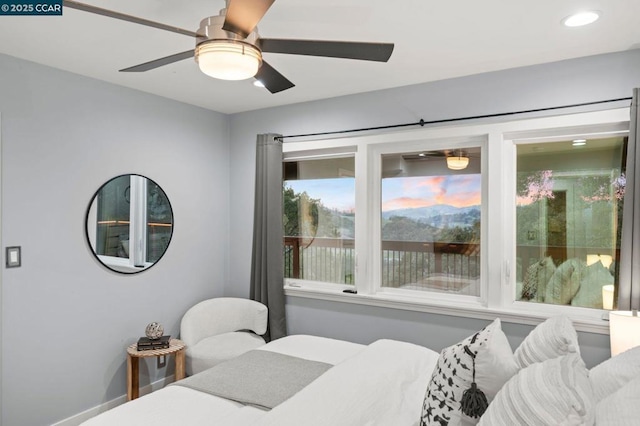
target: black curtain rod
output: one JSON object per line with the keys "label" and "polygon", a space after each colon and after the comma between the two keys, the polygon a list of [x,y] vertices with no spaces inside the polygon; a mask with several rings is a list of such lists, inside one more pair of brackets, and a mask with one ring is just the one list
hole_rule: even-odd
{"label": "black curtain rod", "polygon": [[586,106],[623,101],[631,101],[632,97],[621,98],[599,101],[588,102],[568,105],[517,111],[474,116],[428,121],[421,119],[417,122],[408,123],[373,127],[353,129],[334,131],[281,136],[274,139],[282,141],[286,139],[304,137],[321,136],[378,130],[415,126],[420,126],[453,122],[477,119],[482,119],[531,113]]}

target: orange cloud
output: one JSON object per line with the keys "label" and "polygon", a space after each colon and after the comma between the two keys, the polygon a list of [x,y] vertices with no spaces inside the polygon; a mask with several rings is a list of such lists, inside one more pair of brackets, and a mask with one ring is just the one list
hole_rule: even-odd
{"label": "orange cloud", "polygon": [[424,199],[419,198],[403,197],[399,197],[387,201],[382,204],[382,210],[385,211],[401,209],[410,208],[414,208],[425,207],[430,206],[435,204],[435,202]]}
{"label": "orange cloud", "polygon": [[429,187],[436,190],[440,188],[445,180],[445,176],[436,176],[432,177],[427,177],[417,182],[416,186],[419,187]]}
{"label": "orange cloud", "polygon": [[449,196],[441,203],[451,205],[455,207],[466,207],[473,206],[481,204],[481,196],[480,192],[463,192],[453,195]]}

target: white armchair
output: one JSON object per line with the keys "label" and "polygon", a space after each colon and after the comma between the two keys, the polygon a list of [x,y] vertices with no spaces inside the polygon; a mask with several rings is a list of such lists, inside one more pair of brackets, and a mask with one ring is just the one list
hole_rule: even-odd
{"label": "white armchair", "polygon": [[215,298],[203,301],[190,308],[182,318],[180,334],[181,339],[186,345],[186,374],[192,375],[226,361],[265,344],[265,340],[260,336],[266,332],[268,311],[266,306],[253,300],[236,298]]}

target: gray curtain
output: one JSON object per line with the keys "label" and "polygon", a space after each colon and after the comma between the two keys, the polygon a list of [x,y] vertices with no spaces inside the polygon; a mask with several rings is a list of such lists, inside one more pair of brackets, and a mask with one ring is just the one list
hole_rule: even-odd
{"label": "gray curtain", "polygon": [[261,134],[257,136],[254,222],[250,293],[250,298],[266,305],[269,311],[267,333],[265,337],[268,341],[286,336],[285,299],[283,285],[284,278],[283,267],[283,230],[282,226],[283,208],[282,143],[277,134]]}
{"label": "gray curtain", "polygon": [[636,170],[636,165],[640,166],[640,130],[638,126],[640,122],[640,112],[638,108],[640,89],[634,89],[631,110],[629,139],[627,148],[626,181],[622,220],[622,234],[620,252],[620,262],[617,310],[624,310],[640,309],[640,207],[638,203],[640,199],[640,170]]}

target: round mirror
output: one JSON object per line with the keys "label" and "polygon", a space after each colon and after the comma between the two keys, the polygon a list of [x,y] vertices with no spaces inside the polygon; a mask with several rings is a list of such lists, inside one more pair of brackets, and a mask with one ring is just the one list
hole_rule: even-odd
{"label": "round mirror", "polygon": [[164,254],[170,242],[173,231],[173,215],[171,206],[165,192],[152,180],[140,175],[129,174],[115,177],[104,184],[95,194],[88,208],[86,219],[86,231],[88,243],[97,259],[106,267],[116,272],[129,274],[143,271],[154,265]]}

